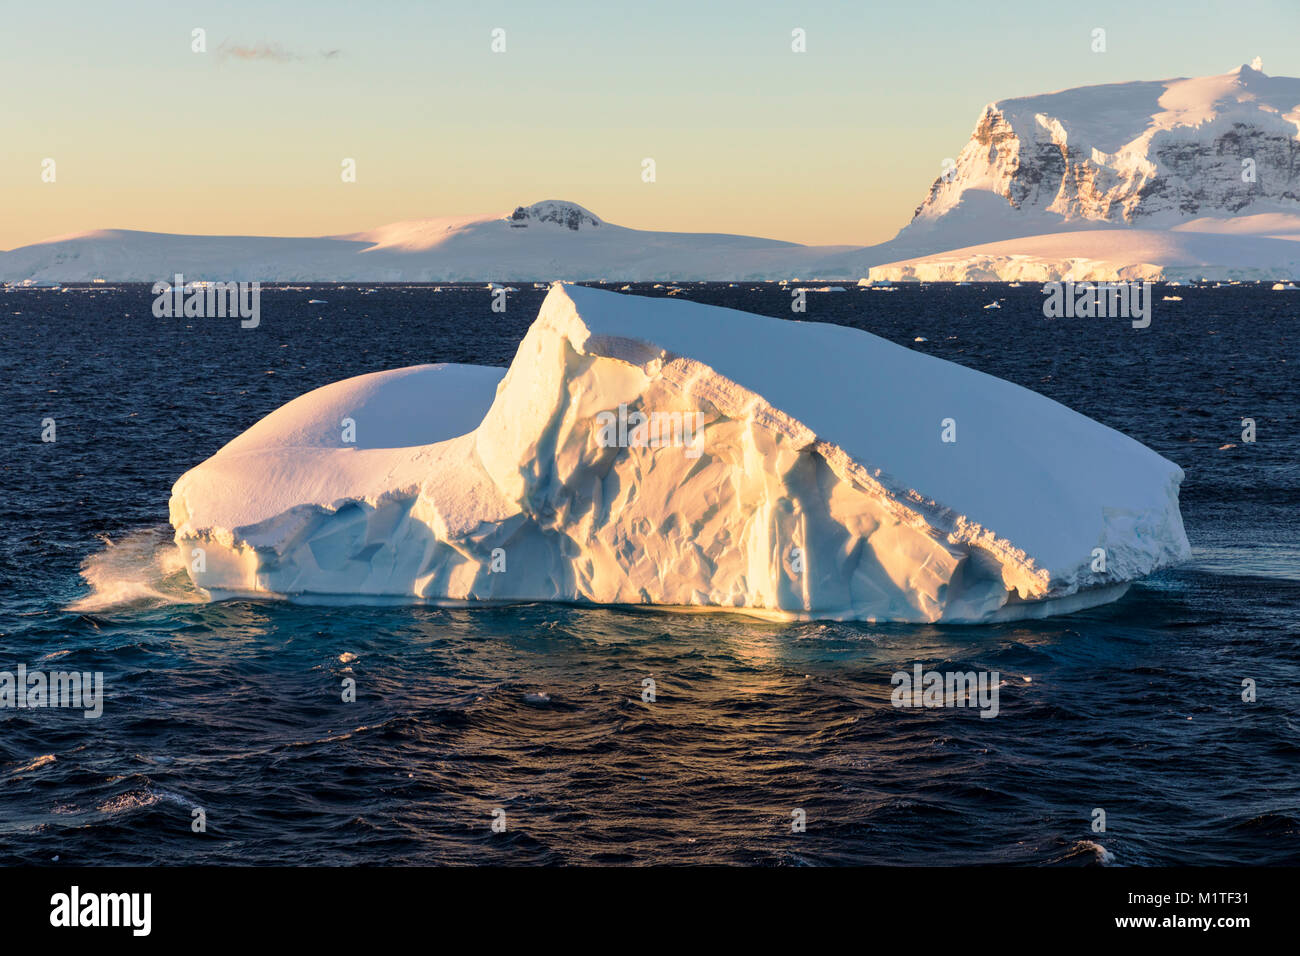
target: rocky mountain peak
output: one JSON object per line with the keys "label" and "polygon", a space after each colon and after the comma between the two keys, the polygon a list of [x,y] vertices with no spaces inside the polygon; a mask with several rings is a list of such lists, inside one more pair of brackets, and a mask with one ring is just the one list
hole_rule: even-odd
{"label": "rocky mountain peak", "polygon": [[1235,216],[1260,212],[1300,212],[1300,79],[1267,76],[1258,58],[1223,75],[1100,85],[994,102],[985,107],[966,146],[935,182],[900,237],[944,229],[959,243],[967,230],[985,240],[1096,225],[1170,225],[1204,216]]}
{"label": "rocky mountain peak", "polygon": [[597,228],[603,223],[600,218],[576,203],[554,200],[547,200],[527,206],[518,206],[508,218],[512,227],[525,227],[531,224],[556,224],[573,231],[578,231],[584,228]]}

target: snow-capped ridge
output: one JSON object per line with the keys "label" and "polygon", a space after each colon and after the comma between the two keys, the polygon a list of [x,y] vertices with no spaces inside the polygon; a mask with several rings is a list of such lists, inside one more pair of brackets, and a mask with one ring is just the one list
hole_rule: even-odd
{"label": "snow-capped ridge", "polygon": [[[471,282],[611,279],[621,281],[754,280],[857,281],[871,270],[947,256],[939,273],[960,275],[951,259],[971,258],[969,277],[1016,274],[1021,265],[984,246],[1033,238],[1009,255],[1031,261],[1023,276],[1069,272],[1073,278],[1181,276],[1185,267],[1215,278],[1248,278],[1252,256],[1264,255],[1259,270],[1271,277],[1296,274],[1300,234],[1238,229],[1240,221],[1300,215],[1300,79],[1267,75],[1258,60],[1214,76],[1102,84],[997,100],[986,105],[949,171],[935,180],[904,228],[890,241],[869,247],[815,247],[752,236],[640,230],[613,224],[573,201],[550,199],[487,215],[406,220],[355,233],[315,238],[188,236],[121,230],[98,230],[59,237],[0,254],[0,280],[154,282],[177,273],[242,280]],[[1130,229],[1111,255],[1097,255],[1104,237],[1087,233]],[[1182,236],[1184,228],[1215,238]]]}
{"label": "snow-capped ridge", "polygon": [[638,230],[609,223],[574,201],[544,200],[505,213],[406,220],[363,231],[316,238],[185,236],[125,231],[84,233],[0,253],[0,279],[155,281],[179,273],[241,280],[473,282],[496,280],[541,281],[560,276],[576,281],[608,278],[626,281],[773,279],[797,273],[816,275],[821,263],[852,248],[847,246],[812,247],[778,240],[739,235]]}
{"label": "snow-capped ridge", "polygon": [[602,224],[602,220],[597,216],[576,203],[557,200],[547,200],[527,206],[518,206],[508,218],[512,227],[525,227],[531,223],[559,225],[576,232],[583,228],[596,228]]}
{"label": "snow-capped ridge", "polygon": [[[970,139],[948,174],[939,177],[897,240],[938,232],[941,224],[952,248],[974,239],[984,242],[1089,225],[1168,225],[1204,215],[1236,216],[1259,212],[1300,212],[1300,188],[1295,180],[1300,163],[1300,80],[1266,75],[1246,64],[1225,75],[1098,85],[991,102],[983,110]],[[982,195],[991,201],[971,205],[971,200]],[[1249,159],[1249,176],[1241,172]]]}

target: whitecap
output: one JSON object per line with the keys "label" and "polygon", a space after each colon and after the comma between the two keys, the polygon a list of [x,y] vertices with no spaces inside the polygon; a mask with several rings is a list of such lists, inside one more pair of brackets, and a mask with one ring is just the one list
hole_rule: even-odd
{"label": "whitecap", "polygon": [[141,605],[148,607],[207,602],[207,596],[192,585],[181,554],[175,545],[169,528],[151,528],[130,532],[115,542],[107,536],[101,536],[105,549],[90,555],[83,562],[80,574],[90,589],[89,593],[67,605],[66,611],[80,613],[97,613],[126,606]]}

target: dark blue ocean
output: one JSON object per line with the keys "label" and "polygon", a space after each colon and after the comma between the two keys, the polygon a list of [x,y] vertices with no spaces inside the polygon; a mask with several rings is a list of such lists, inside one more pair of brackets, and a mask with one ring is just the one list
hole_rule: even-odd
{"label": "dark blue ocean", "polygon": [[[1047,621],[973,627],[764,622],[741,616],[541,605],[473,610],[202,602],[170,559],[167,502],[173,480],[268,412],[305,391],[350,375],[431,361],[507,365],[545,292],[521,283],[501,315],[482,286],[265,287],[259,329],[243,330],[235,319],[155,319],[147,285],[0,292],[0,669],[103,671],[106,697],[100,719],[67,710],[0,709],[0,864],[1044,864],[1300,864],[1300,295],[1257,287],[1156,289],[1152,327],[1136,331],[1123,319],[1044,319],[1039,287],[937,286],[809,294],[806,319],[850,325],[1025,385],[1137,438],[1186,469],[1181,502],[1194,560],[1136,585],[1117,604]],[[919,662],[928,669],[998,671],[1005,682],[995,720],[971,710],[894,709],[890,676]],[[791,318],[789,291],[752,283],[685,285],[685,298]],[[342,703],[340,684],[355,677],[358,700]],[[1242,418],[1256,420],[1257,442],[1242,442]],[[44,418],[56,419],[57,442],[41,442]],[[653,704],[640,698],[645,677],[658,685]],[[806,832],[792,832],[793,811],[805,811]],[[195,808],[206,814],[206,833],[192,831]],[[1096,808],[1106,811],[1105,832],[1092,830]],[[1254,681],[1257,700],[1242,701],[1244,680]]]}

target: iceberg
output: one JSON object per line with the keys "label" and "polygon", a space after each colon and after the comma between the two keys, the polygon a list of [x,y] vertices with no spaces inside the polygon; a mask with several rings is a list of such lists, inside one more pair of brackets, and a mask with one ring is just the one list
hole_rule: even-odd
{"label": "iceberg", "polygon": [[1182,470],[1138,442],[1028,389],[846,327],[772,318],[679,300],[647,298],[556,283],[507,369],[430,364],[350,378],[303,395],[264,418],[176,481],[169,506],[176,544],[195,584],[215,597],[454,603],[549,601],[727,610],[777,618],[920,622],[977,622],[1064,613],[1117,599],[1133,580],[1189,557],[1178,501]]}

